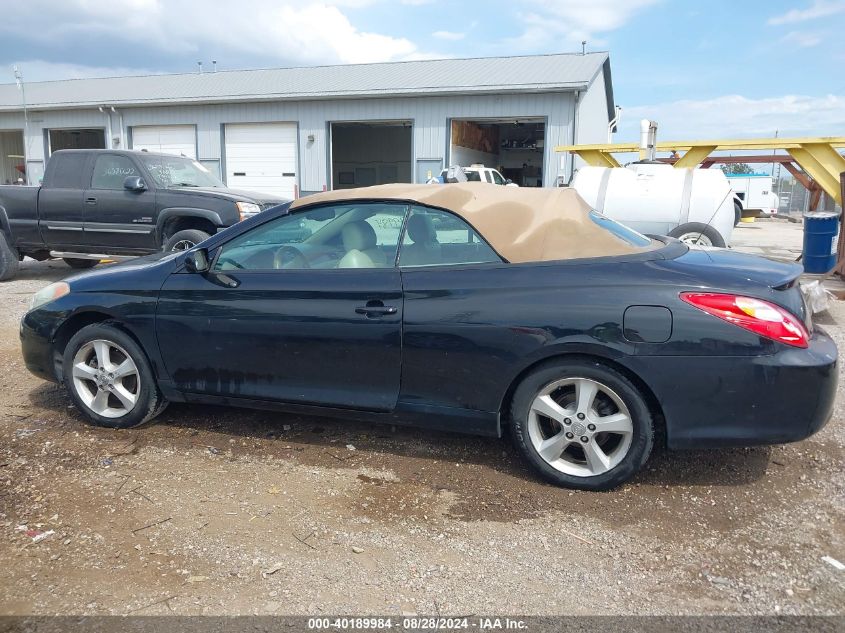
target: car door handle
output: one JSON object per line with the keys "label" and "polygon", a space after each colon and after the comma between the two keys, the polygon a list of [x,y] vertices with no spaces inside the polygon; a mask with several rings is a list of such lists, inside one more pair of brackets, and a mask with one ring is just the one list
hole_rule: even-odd
{"label": "car door handle", "polygon": [[380,301],[370,301],[364,306],[360,306],[355,309],[355,313],[370,316],[376,316],[396,314],[398,310],[396,306],[386,306]]}
{"label": "car door handle", "polygon": [[97,198],[95,197],[90,197],[86,198],[86,203],[89,204],[96,204],[97,202]]}

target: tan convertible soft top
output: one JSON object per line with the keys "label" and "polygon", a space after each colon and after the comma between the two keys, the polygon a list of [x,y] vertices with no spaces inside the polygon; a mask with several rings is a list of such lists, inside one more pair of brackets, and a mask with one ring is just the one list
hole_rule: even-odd
{"label": "tan convertible soft top", "polygon": [[392,200],[416,203],[448,210],[464,218],[508,261],[516,263],[631,254],[652,249],[654,246],[636,247],[589,218],[590,207],[574,190],[566,188],[520,188],[473,182],[439,185],[392,184],[319,193],[293,201],[292,209],[328,202],[353,202],[357,200]]}

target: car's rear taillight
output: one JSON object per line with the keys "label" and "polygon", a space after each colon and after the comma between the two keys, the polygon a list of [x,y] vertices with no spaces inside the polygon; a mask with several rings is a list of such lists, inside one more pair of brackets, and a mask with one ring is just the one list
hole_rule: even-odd
{"label": "car's rear taillight", "polygon": [[757,334],[788,345],[803,348],[808,347],[809,335],[807,329],[801,320],[782,308],[771,303],[758,299],[733,294],[715,293],[683,292],[680,296],[682,300],[712,315]]}

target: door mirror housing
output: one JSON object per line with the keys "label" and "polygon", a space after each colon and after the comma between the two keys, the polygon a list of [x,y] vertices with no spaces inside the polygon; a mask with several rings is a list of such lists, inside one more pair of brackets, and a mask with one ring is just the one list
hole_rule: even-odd
{"label": "door mirror housing", "polygon": [[210,267],[208,256],[208,251],[203,248],[190,251],[185,258],[184,263],[187,270],[192,273],[203,273],[208,271]]}
{"label": "door mirror housing", "polygon": [[138,176],[129,176],[124,180],[123,185],[126,190],[137,192],[145,191],[147,187],[144,179]]}
{"label": "door mirror housing", "polygon": [[505,185],[509,185],[514,183],[513,182],[512,179],[506,179],[505,181]]}

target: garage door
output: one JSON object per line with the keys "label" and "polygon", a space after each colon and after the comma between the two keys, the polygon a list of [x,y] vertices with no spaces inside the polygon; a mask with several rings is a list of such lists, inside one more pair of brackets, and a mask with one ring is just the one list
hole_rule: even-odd
{"label": "garage door", "polygon": [[196,131],[194,125],[172,125],[168,126],[137,126],[132,128],[132,148],[136,150],[145,150],[153,152],[160,152],[169,154],[182,155],[192,158],[196,158]]}
{"label": "garage door", "polygon": [[262,123],[260,124],[226,124],[225,130],[226,184],[231,188],[255,191],[293,199],[295,194],[297,153],[297,128],[295,123]]}

